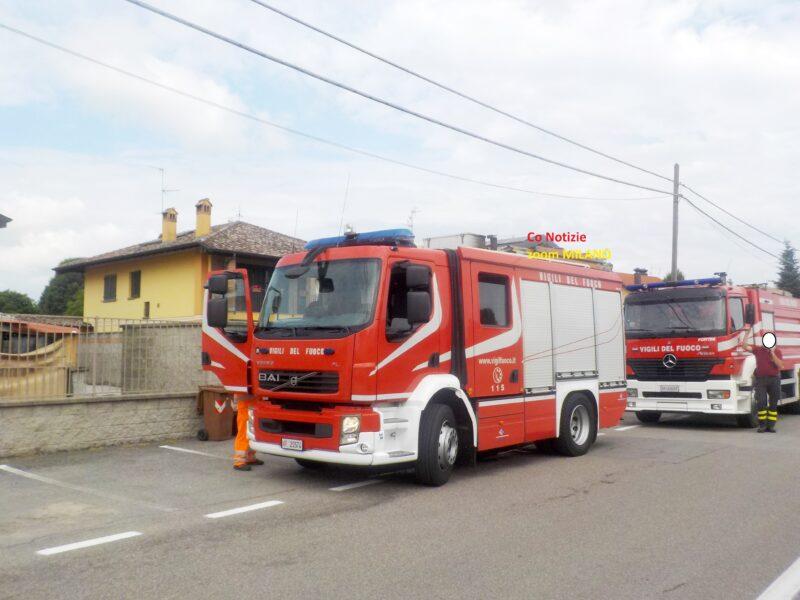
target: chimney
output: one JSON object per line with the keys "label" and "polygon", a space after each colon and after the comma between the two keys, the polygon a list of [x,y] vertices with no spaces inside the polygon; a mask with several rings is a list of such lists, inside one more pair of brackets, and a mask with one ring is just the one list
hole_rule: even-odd
{"label": "chimney", "polygon": [[634,268],[634,284],[638,285],[643,283],[643,276],[647,276],[647,269],[641,268]]}
{"label": "chimney", "polygon": [[212,204],[208,198],[203,198],[196,205],[196,222],[195,237],[201,237],[210,233],[211,229],[211,212]]}
{"label": "chimney", "polygon": [[175,241],[177,234],[177,216],[178,214],[175,208],[167,208],[162,214],[162,230],[161,241],[166,242]]}

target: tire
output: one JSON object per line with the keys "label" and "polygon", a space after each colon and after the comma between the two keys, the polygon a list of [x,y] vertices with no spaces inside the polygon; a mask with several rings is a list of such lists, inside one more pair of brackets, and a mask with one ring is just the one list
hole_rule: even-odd
{"label": "tire", "polygon": [[750,395],[750,412],[746,414],[742,414],[736,415],[736,419],[737,425],[741,428],[753,429],[759,425],[758,416],[758,410],[755,399],[754,385]]}
{"label": "tire", "polygon": [[635,413],[637,418],[641,423],[650,424],[654,424],[659,421],[661,416],[661,412],[653,411],[638,411]]}
{"label": "tire", "polygon": [[441,486],[449,480],[458,456],[458,433],[456,428],[457,424],[453,411],[449,406],[442,404],[431,404],[422,412],[419,434],[419,454],[415,466],[416,479],[420,483],[431,486]]}
{"label": "tire", "polygon": [[597,418],[594,403],[585,395],[581,393],[570,395],[562,407],[560,423],[560,434],[554,441],[555,450],[560,454],[566,456],[580,456],[586,454],[596,438],[597,432]]}
{"label": "tire", "polygon": [[314,470],[322,470],[328,467],[328,464],[323,462],[310,460],[309,459],[295,458],[296,463],[305,469]]}
{"label": "tire", "polygon": [[208,431],[204,429],[199,429],[197,433],[197,439],[201,441],[208,441],[209,438]]}

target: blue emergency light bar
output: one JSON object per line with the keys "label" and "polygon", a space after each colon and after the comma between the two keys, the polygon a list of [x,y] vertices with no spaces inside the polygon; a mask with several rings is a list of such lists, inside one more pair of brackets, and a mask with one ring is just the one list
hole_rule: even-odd
{"label": "blue emergency light bar", "polygon": [[305,250],[311,250],[319,248],[362,245],[386,245],[395,246],[414,247],[414,234],[410,229],[400,228],[359,233],[345,234],[346,235],[325,238],[321,238],[309,241],[304,247]]}
{"label": "blue emergency light bar", "polygon": [[691,279],[672,282],[658,282],[646,284],[637,284],[625,286],[626,290],[631,291],[638,291],[663,288],[680,287],[698,285],[719,285],[725,283],[721,277],[710,277],[712,278]]}

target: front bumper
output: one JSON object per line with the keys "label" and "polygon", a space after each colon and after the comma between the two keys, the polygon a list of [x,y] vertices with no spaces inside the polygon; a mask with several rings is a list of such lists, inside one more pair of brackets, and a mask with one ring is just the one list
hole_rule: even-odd
{"label": "front bumper", "polygon": [[[637,389],[637,397],[627,397],[627,410],[633,412],[643,411],[689,413],[726,414],[748,414],[751,410],[751,391],[749,384],[732,379],[697,382],[644,382],[628,378],[626,387]],[[727,390],[730,394],[729,398],[723,399],[708,398],[708,390]]]}
{"label": "front bumper", "polygon": [[[318,411],[294,410],[266,401],[257,403],[252,412],[252,419],[248,424],[248,439],[253,450],[270,455],[336,464],[363,466],[377,466],[416,461],[416,446],[409,443],[411,439],[408,419],[398,418],[397,414],[403,408],[393,407],[335,406]],[[361,429],[357,442],[344,445],[339,445],[341,417],[350,415],[361,415]],[[300,440],[303,444],[303,450],[293,450],[281,447],[282,439]],[[281,432],[270,431],[276,423],[280,425]],[[308,431],[303,434],[297,430]]]}

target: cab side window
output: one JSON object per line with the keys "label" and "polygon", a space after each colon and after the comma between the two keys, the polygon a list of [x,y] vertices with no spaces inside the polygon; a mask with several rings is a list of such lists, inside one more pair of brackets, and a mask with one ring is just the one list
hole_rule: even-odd
{"label": "cab side window", "polygon": [[744,327],[744,315],[743,300],[740,298],[733,298],[729,300],[729,319],[731,327],[731,331],[736,331]]}
{"label": "cab side window", "polygon": [[[414,331],[415,326],[408,321],[407,305],[408,291],[424,291],[431,292],[431,272],[429,268],[415,263],[404,262],[394,265],[391,271],[388,290],[388,301],[386,315],[386,336],[388,341],[397,341],[405,338]],[[416,268],[423,268],[428,278],[423,277],[424,281],[417,281],[413,288],[408,286],[407,269],[411,264]]]}
{"label": "cab side window", "polygon": [[481,325],[497,327],[508,327],[510,323],[509,312],[509,284],[508,277],[489,273],[480,273],[478,277],[479,287],[480,321]]}

